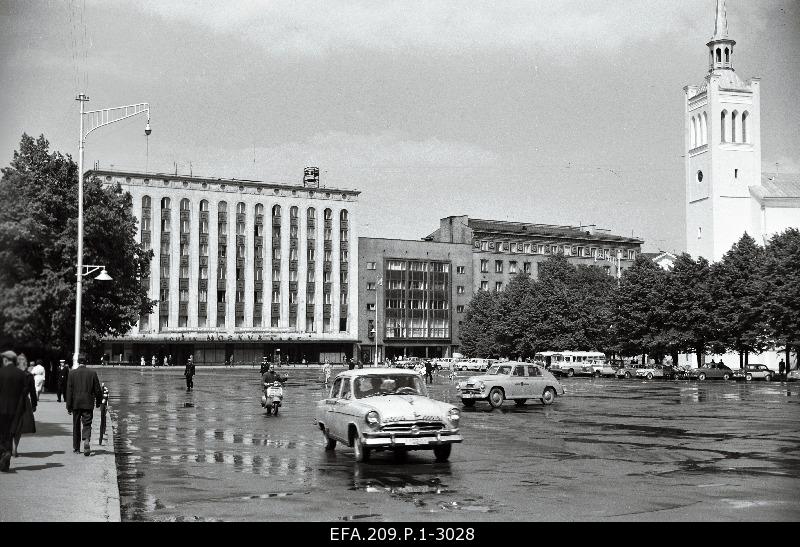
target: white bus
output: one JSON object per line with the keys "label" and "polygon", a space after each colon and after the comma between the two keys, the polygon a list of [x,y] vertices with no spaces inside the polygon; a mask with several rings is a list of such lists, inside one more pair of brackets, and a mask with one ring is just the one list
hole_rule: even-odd
{"label": "white bus", "polygon": [[553,373],[557,375],[564,375],[570,377],[574,375],[594,375],[597,368],[605,364],[606,356],[603,352],[581,351],[547,351],[536,353],[533,360],[544,364]]}

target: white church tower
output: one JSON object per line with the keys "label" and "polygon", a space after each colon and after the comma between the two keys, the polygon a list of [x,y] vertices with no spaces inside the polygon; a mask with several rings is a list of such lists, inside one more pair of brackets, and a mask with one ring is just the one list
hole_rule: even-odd
{"label": "white church tower", "polygon": [[695,257],[703,256],[712,261],[718,261],[742,235],[746,231],[758,240],[760,228],[751,226],[753,218],[750,187],[761,185],[760,84],[759,78],[753,78],[744,83],[735,72],[733,60],[735,41],[728,36],[725,0],[717,0],[715,28],[714,35],[707,44],[709,52],[709,71],[702,84],[685,86],[685,163],[687,252]]}

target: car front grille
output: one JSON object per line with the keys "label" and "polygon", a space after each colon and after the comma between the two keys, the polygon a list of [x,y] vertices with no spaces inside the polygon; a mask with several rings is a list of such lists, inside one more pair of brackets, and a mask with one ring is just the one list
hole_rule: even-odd
{"label": "car front grille", "polygon": [[381,431],[399,433],[410,433],[415,426],[419,432],[436,431],[444,428],[444,422],[437,420],[425,420],[423,421],[407,421],[384,424]]}

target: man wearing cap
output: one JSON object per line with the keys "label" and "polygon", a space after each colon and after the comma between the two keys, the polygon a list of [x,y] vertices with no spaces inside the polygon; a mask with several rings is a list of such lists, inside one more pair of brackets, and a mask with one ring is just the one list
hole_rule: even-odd
{"label": "man wearing cap", "polygon": [[28,394],[35,412],[37,399],[35,389],[32,382],[27,381],[26,373],[16,367],[16,354],[12,351],[5,351],[0,356],[2,360],[2,367],[0,367],[0,471],[5,472],[9,470],[13,435],[17,428],[17,422],[21,415],[20,407],[23,411],[25,407],[19,404]]}
{"label": "man wearing cap", "polygon": [[62,395],[66,401],[66,392],[68,380],[70,369],[65,360],[61,359],[59,362],[59,369],[57,372],[57,401],[61,402]]}
{"label": "man wearing cap", "polygon": [[102,400],[102,392],[99,380],[95,371],[85,367],[85,357],[79,356],[77,366],[69,375],[67,384],[66,401],[67,410],[73,417],[73,452],[80,453],[80,442],[82,438],[84,442],[84,455],[90,456],[91,427],[94,407],[100,407]]}

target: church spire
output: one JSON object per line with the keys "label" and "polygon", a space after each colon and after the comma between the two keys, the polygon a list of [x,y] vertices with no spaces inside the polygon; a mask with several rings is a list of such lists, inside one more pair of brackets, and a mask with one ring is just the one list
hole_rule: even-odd
{"label": "church spire", "polygon": [[712,40],[728,39],[728,30],[726,12],[725,0],[717,0],[716,8],[715,31]]}

